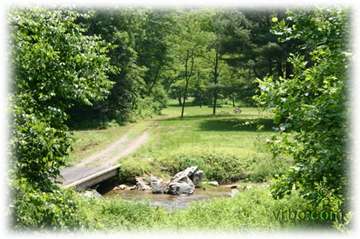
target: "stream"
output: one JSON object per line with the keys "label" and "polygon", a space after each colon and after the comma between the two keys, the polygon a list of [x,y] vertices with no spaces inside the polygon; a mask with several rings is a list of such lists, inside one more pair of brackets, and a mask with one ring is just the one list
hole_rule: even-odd
{"label": "stream", "polygon": [[150,192],[145,191],[131,190],[112,190],[102,195],[106,198],[117,198],[119,197],[125,200],[131,201],[144,202],[148,202],[151,206],[155,206],[162,207],[168,210],[172,211],[176,209],[182,209],[187,207],[193,202],[197,201],[210,200],[216,198],[226,197],[230,197],[231,191],[230,187],[225,186],[211,187],[207,188],[206,190],[201,188],[196,188],[193,194],[189,195],[181,195],[159,194],[154,194]]}

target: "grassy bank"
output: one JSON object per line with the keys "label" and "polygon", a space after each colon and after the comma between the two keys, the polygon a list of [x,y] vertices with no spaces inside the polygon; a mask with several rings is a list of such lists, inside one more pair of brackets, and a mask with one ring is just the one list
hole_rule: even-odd
{"label": "grassy bank", "polygon": [[228,198],[216,199],[206,202],[195,202],[188,208],[181,210],[170,212],[158,207],[151,207],[147,203],[137,202],[131,202],[119,199],[83,199],[81,208],[84,219],[88,224],[92,230],[133,230],[137,231],[166,229],[187,231],[192,230],[211,230],[242,231],[251,229],[266,230],[275,230],[283,228],[292,229],[321,223],[321,221],[311,221],[311,218],[304,218],[297,216],[288,216],[289,212],[298,214],[306,212],[311,209],[300,196],[294,194],[286,197],[280,200],[274,200],[271,196],[267,188],[258,187],[239,193],[235,198]]}
{"label": "grassy bank", "polygon": [[241,107],[241,114],[234,113],[232,107],[219,108],[216,116],[211,115],[212,108],[195,106],[186,107],[184,119],[179,118],[180,108],[176,106],[172,106],[165,109],[162,116],[154,121],[155,127],[151,128],[151,137],[150,142],[130,157],[121,160],[122,167],[120,175],[123,180],[131,180],[136,176],[147,174],[159,175],[166,178],[191,165],[197,165],[204,171],[208,180],[217,180],[221,183],[231,182],[241,180],[248,180],[256,182],[266,181],[276,174],[280,173],[292,163],[286,160],[281,161],[273,159],[266,142],[276,133],[272,130],[271,114],[252,107]]}

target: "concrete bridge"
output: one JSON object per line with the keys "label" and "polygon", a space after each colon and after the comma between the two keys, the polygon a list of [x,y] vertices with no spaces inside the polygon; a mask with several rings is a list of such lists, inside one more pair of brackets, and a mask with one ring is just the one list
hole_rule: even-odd
{"label": "concrete bridge", "polygon": [[115,165],[96,172],[92,173],[85,177],[76,180],[71,182],[63,182],[63,187],[66,188],[70,188],[72,187],[79,191],[84,190],[92,186],[118,175],[120,165]]}

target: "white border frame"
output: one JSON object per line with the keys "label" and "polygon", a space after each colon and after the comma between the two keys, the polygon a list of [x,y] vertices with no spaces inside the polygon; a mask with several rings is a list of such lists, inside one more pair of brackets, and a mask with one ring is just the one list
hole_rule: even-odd
{"label": "white border frame", "polygon": [[[286,0],[253,0],[249,1],[233,0],[147,0],[102,0],[97,1],[91,0],[22,0],[9,0],[0,3],[0,105],[0,115],[1,125],[0,132],[1,150],[0,157],[3,161],[0,165],[0,186],[3,190],[0,196],[0,209],[1,215],[0,232],[4,238],[16,238],[23,237],[36,238],[40,237],[55,238],[60,237],[99,238],[118,237],[137,238],[151,237],[158,238],[181,238],[188,237],[192,238],[205,237],[258,238],[274,237],[309,238],[325,238],[352,237],[358,235],[358,220],[359,212],[357,204],[359,192],[358,187],[359,173],[359,162],[356,162],[360,155],[358,148],[360,148],[359,130],[360,114],[358,109],[360,109],[360,84],[359,80],[360,72],[360,60],[359,55],[360,43],[359,39],[360,33],[360,12],[358,0],[300,0],[296,1]],[[10,77],[8,58],[9,60],[8,35],[7,16],[8,12],[11,7],[36,7],[34,6],[53,7],[87,7],[92,8],[122,6],[131,6],[135,7],[148,6],[157,8],[200,7],[231,7],[252,8],[256,9],[263,8],[286,8],[326,6],[341,7],[350,7],[352,14],[352,37],[350,43],[352,46],[352,67],[350,71],[350,88],[349,93],[351,113],[349,117],[351,125],[351,129],[350,133],[351,143],[349,150],[352,159],[350,163],[350,167],[352,186],[350,190],[352,197],[352,230],[348,233],[341,234],[322,231],[293,231],[273,232],[269,233],[256,231],[245,233],[225,233],[205,231],[197,231],[189,233],[182,233],[169,231],[128,233],[121,232],[105,233],[87,233],[81,232],[77,233],[31,232],[14,233],[8,227],[8,202],[7,169],[8,161],[6,160],[8,155],[7,150],[9,139],[8,134],[9,130],[8,109],[9,81]]]}

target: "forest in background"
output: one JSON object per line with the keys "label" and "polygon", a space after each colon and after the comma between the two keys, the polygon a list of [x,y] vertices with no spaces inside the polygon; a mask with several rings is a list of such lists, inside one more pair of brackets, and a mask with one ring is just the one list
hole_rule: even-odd
{"label": "forest in background", "polygon": [[[121,124],[152,116],[168,106],[168,99],[175,99],[180,107],[179,116],[184,118],[187,106],[211,107],[214,116],[221,105],[228,103],[235,107],[248,105],[272,108],[274,115],[274,120],[280,135],[273,138],[272,150],[275,157],[292,157],[296,164],[285,173],[276,177],[271,190],[275,199],[296,191],[313,206],[313,210],[322,210],[349,215],[347,195],[346,155],[347,131],[346,85],[349,50],[348,42],[349,32],[348,11],[336,9],[324,9],[281,11],[277,10],[259,11],[198,9],[176,10],[155,10],[142,8],[110,10],[43,9],[15,9],[8,15],[11,28],[11,60],[14,67],[13,81],[14,91],[11,97],[12,130],[11,135],[12,164],[11,168],[12,214],[16,227],[36,227],[76,228],[86,225],[78,213],[79,205],[73,191],[61,189],[54,181],[59,174],[60,168],[66,165],[71,146],[71,135],[68,129],[106,127],[113,122]],[[336,221],[338,228],[347,222]]]}

